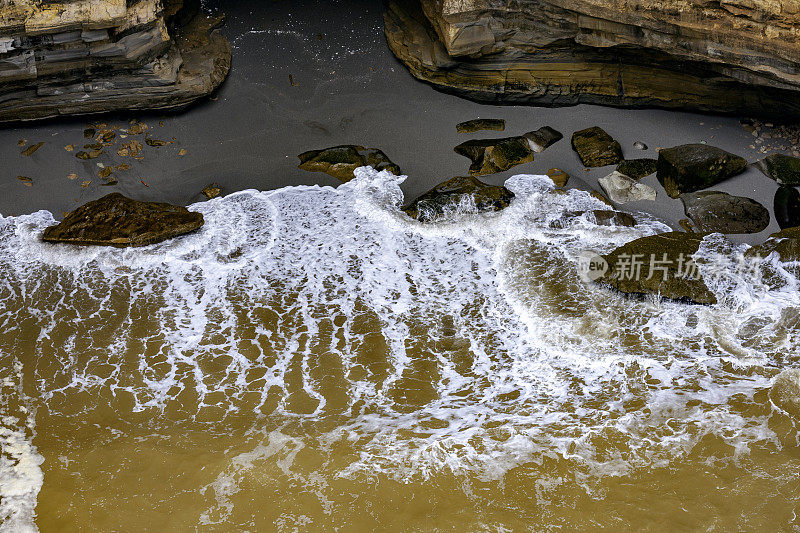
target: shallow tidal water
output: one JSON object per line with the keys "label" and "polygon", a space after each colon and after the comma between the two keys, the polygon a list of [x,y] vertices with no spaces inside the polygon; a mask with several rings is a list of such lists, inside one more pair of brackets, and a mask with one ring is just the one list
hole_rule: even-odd
{"label": "shallow tidal water", "polygon": [[[641,212],[636,228],[600,228],[584,217],[565,221],[565,212],[603,207],[582,190],[556,194],[547,178],[521,174],[506,182],[517,198],[501,213],[477,214],[464,204],[440,221],[421,225],[402,214],[401,177],[360,168],[357,180],[337,187],[292,187],[266,192],[247,190],[189,207],[205,214],[206,224],[198,233],[140,249],[81,248],[41,243],[39,235],[54,219],[48,211],[0,219],[0,531],[339,531],[702,530],[797,530],[800,468],[797,421],[771,403],[770,389],[777,373],[797,365],[800,340],[800,295],[786,265],[773,265],[788,280],[783,289],[771,291],[742,279],[721,276],[712,287],[722,302],[712,307],[629,299],[581,280],[575,264],[584,250],[604,252],[632,239],[670,229]],[[735,246],[712,237],[700,253],[710,265]]]}

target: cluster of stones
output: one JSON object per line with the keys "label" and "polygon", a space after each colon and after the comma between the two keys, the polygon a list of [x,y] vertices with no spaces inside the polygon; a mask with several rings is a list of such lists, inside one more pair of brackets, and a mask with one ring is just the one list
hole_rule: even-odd
{"label": "cluster of stones", "polygon": [[99,113],[115,110],[179,109],[216,89],[228,74],[231,58],[231,46],[216,28],[222,23],[222,17],[201,14],[199,0],[15,0],[0,3],[0,122],[40,119],[61,116]]}

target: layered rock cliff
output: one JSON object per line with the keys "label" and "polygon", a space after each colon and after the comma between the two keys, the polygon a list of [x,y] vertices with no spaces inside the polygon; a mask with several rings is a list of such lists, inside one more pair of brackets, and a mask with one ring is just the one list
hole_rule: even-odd
{"label": "layered rock cliff", "polygon": [[637,107],[651,106],[725,112],[753,112],[766,115],[800,116],[800,2],[773,0],[462,0],[392,0],[385,13],[385,30],[391,50],[417,77],[446,90],[481,101],[557,105],[589,103]]}
{"label": "layered rock cliff", "polygon": [[199,12],[199,0],[60,0],[0,0],[0,122],[41,119],[57,116],[87,114],[122,109],[132,110],[180,108],[213,91],[225,78],[230,67],[231,46],[217,30],[222,18],[206,16]]}

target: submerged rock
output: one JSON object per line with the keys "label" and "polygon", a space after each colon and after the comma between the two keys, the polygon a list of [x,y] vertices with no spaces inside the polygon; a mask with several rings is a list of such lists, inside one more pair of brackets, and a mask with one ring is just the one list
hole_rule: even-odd
{"label": "submerged rock", "polygon": [[472,163],[469,169],[469,173],[474,176],[481,176],[504,171],[521,164],[534,161],[534,157],[530,141],[524,136],[518,136],[505,138],[467,141],[455,147],[455,152],[470,159]]}
{"label": "submerged rock", "polygon": [[619,163],[616,169],[616,171],[635,180],[639,180],[656,172],[657,170],[657,159],[643,158],[639,159],[625,160]]}
{"label": "submerged rock", "polygon": [[780,228],[783,229],[800,226],[800,192],[793,187],[781,186],[776,192],[774,199],[774,211],[777,222]]}
{"label": "submerged rock", "polygon": [[483,130],[498,131],[504,131],[506,123],[504,119],[474,119],[457,124],[456,128],[458,133],[472,133]]}
{"label": "submerged rock", "polygon": [[558,106],[586,103],[635,107],[657,107],[730,112],[746,111],[783,116],[800,114],[798,71],[800,67],[800,14],[795,4],[770,0],[754,2],[703,2],[692,0],[671,0],[666,4],[652,0],[582,0],[574,2],[555,0],[469,0],[394,0],[387,5],[384,28],[390,49],[415,76],[443,90],[486,103],[531,103]]}
{"label": "submerged rock", "polygon": [[402,174],[400,168],[389,159],[382,150],[355,145],[341,145],[329,148],[304,152],[298,156],[301,162],[298,168],[312,172],[323,172],[344,182],[351,181],[354,177],[354,170],[359,167],[370,166],[379,171],[386,170],[396,175]]}
{"label": "submerged rock", "polygon": [[800,420],[800,369],[793,368],[784,370],[776,377],[770,389],[769,394],[770,400],[779,408],[796,420]]}
{"label": "submerged rock", "polygon": [[540,153],[563,138],[563,134],[556,130],[548,126],[546,126],[525,134],[524,135],[530,142],[531,149],[536,153]]}
{"label": "submerged rock", "polygon": [[597,224],[601,226],[613,226],[632,227],[636,226],[636,221],[634,217],[628,213],[619,211],[609,210],[594,210],[592,212]]}
{"label": "submerged rock", "polygon": [[747,234],[760,232],[767,228],[770,222],[770,212],[763,206],[754,200],[717,191],[706,191],[680,195],[686,214],[700,231],[710,233],[717,232],[727,234]]}
{"label": "submerged rock", "polygon": [[776,153],[769,156],[754,164],[762,173],[783,185],[800,185],[800,158],[790,156]]}
{"label": "submerged rock", "polygon": [[623,203],[646,200],[655,201],[657,197],[657,193],[653,188],[638,182],[614,170],[611,174],[599,179],[599,183],[610,199],[617,203]]}
{"label": "submerged rock", "polygon": [[441,216],[465,201],[472,203],[479,211],[498,211],[508,206],[514,197],[513,193],[503,186],[489,185],[472,176],[468,177],[456,177],[440,184],[411,202],[404,210],[409,216],[421,221],[428,221]]}
{"label": "submerged rock", "polygon": [[634,146],[636,149],[643,150],[647,150],[648,148],[648,146],[644,143],[639,141],[635,141],[637,142],[634,142]]}
{"label": "submerged rock", "polygon": [[743,158],[718,148],[703,144],[687,144],[659,151],[657,174],[658,179],[671,198],[678,198],[681,194],[693,192],[710,187],[722,181],[743,171],[747,165],[747,161]]}
{"label": "submerged rock", "polygon": [[594,210],[592,211],[569,211],[565,212],[562,218],[553,222],[550,227],[557,228],[564,228],[569,221],[582,217],[590,212],[590,220],[600,226],[606,226],[633,227],[637,224],[634,217],[628,213],[612,210]]}
{"label": "submerged rock", "polygon": [[572,146],[580,158],[584,166],[589,167],[600,167],[615,164],[619,162],[623,159],[621,145],[600,127],[595,126],[573,133],[572,138]]}
{"label": "submerged rock", "polygon": [[607,270],[595,280],[613,287],[621,292],[629,294],[649,294],[671,299],[687,301],[702,304],[716,304],[717,299],[704,282],[692,257],[697,252],[705,234],[677,232],[671,232],[641,238],[628,243],[602,257],[606,262]]}
{"label": "submerged rock", "polygon": [[766,257],[775,252],[782,262],[793,262],[800,261],[800,227],[792,227],[773,234],[762,244],[754,246],[747,250],[744,256],[751,257]]}
{"label": "submerged rock", "polygon": [[190,211],[184,207],[165,203],[143,202],[130,199],[119,193],[112,193],[82,206],[71,213],[59,224],[45,229],[42,239],[47,242],[83,245],[96,245],[120,247],[133,247],[153,244],[197,230],[204,224],[203,214]]}
{"label": "submerged rock", "polygon": [[569,179],[569,175],[564,171],[560,169],[556,168],[551,168],[545,173],[554,183],[558,187],[565,187]]}

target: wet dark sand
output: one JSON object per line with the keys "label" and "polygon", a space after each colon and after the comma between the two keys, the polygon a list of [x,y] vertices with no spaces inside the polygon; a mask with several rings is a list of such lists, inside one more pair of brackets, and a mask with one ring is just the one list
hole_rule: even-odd
{"label": "wet dark sand", "polygon": [[[513,174],[540,173],[557,166],[572,175],[570,187],[598,188],[597,180],[612,171],[612,166],[586,172],[568,143],[572,131],[599,124],[622,143],[626,158],[656,157],[655,148],[704,141],[755,161],[764,156],[749,147],[755,138],[741,127],[738,118],[654,110],[624,110],[587,105],[563,108],[482,105],[439,92],[413,78],[388,50],[382,30],[381,3],[365,1],[299,2],[263,2],[252,0],[225,3],[228,20],[225,30],[234,47],[232,74],[217,94],[180,114],[135,116],[150,125],[152,138],[177,141],[162,148],[145,146],[143,161],[119,157],[115,146],[97,160],[83,161],[63,149],[65,145],[86,143],[81,133],[89,121],[123,124],[134,117],[126,115],[60,120],[0,129],[1,214],[18,215],[44,209],[60,214],[115,190],[134,198],[186,204],[201,200],[200,190],[212,181],[222,185],[225,193],[251,188],[264,190],[302,184],[339,185],[335,178],[297,169],[297,153],[346,143],[380,148],[410,176],[403,186],[408,200],[449,177],[465,174],[470,163],[451,149],[466,139],[516,135],[548,125],[560,130],[566,138],[537,156],[535,161],[482,179],[499,184]],[[752,197],[771,209],[776,184],[751,167],[745,173],[715,187],[719,190]],[[681,201],[669,199],[652,175],[643,181],[658,190],[658,201],[625,204],[621,209],[649,211],[675,226],[684,216]],[[459,135],[454,128],[457,122],[477,118],[506,118],[506,131]],[[102,187],[97,162],[107,165],[132,164],[132,169],[118,173],[119,185]],[[16,142],[23,137],[31,144],[46,140],[46,145],[31,157],[22,156]],[[754,242],[779,228],[774,221],[765,232],[746,238]],[[17,179],[18,174],[34,179],[30,188]],[[647,143],[649,151],[635,150],[634,141]],[[80,179],[68,180],[69,173],[78,173]]]}

